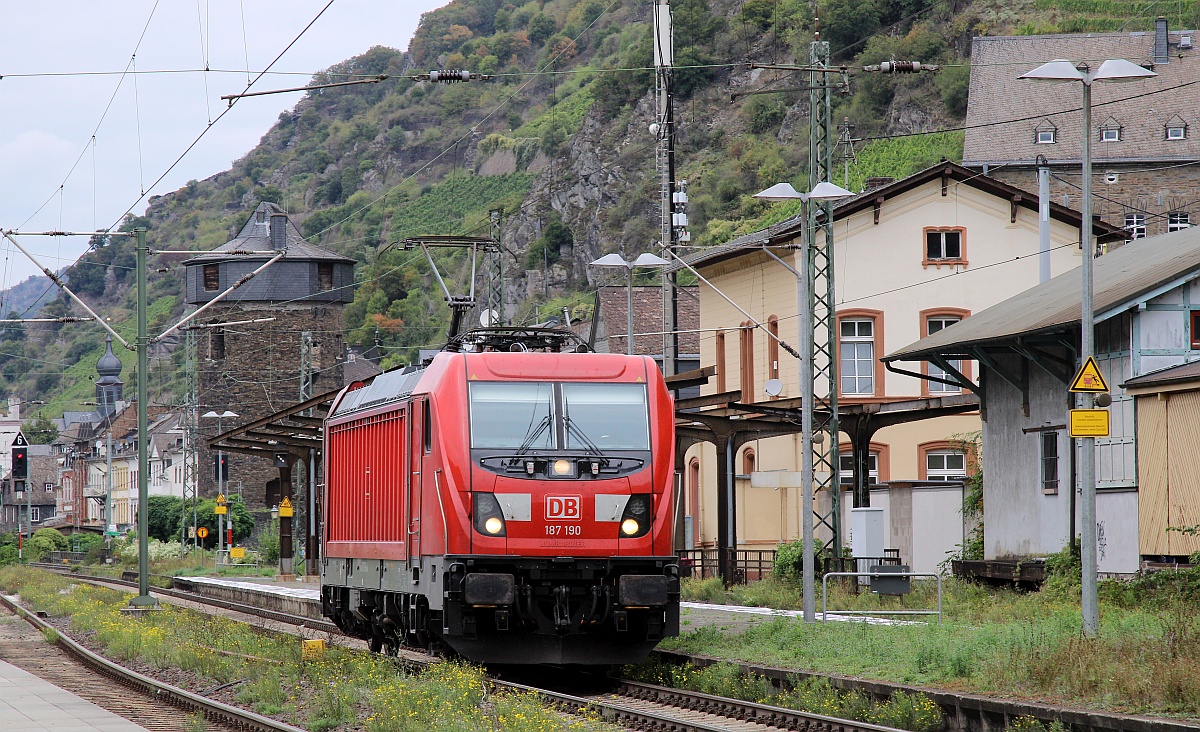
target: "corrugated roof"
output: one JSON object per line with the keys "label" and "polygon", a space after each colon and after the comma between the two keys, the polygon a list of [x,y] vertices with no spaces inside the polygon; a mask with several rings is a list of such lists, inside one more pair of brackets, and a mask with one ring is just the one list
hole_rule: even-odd
{"label": "corrugated roof", "polygon": [[[974,38],[972,45],[968,111],[965,125],[964,164],[974,166],[1016,163],[1032,164],[1039,154],[1053,163],[1077,163],[1081,158],[1082,92],[1079,84],[1021,80],[1017,77],[1052,59],[1087,61],[1095,68],[1104,59],[1124,59],[1150,67],[1154,42],[1154,32],[1140,32]],[[1093,85],[1093,162],[1102,166],[1106,161],[1200,160],[1200,85],[1196,84],[1197,51],[1178,48],[1180,37],[1192,31],[1170,32],[1170,62],[1152,66],[1159,76],[1127,83],[1097,83]],[[1165,140],[1164,125],[1177,114],[1189,125],[1189,132],[1183,140]],[[1099,143],[1099,127],[1111,116],[1123,127],[1120,142]],[[1034,131],[1044,119],[1058,129],[1055,144],[1037,144]]]}
{"label": "corrugated roof", "polygon": [[1165,385],[1200,380],[1200,361],[1192,361],[1145,374],[1130,379],[1122,384],[1122,388],[1130,388]]}
{"label": "corrugated roof", "polygon": [[[930,336],[891,353],[882,360],[918,360],[927,355],[953,353],[956,348],[997,342],[1023,335],[1069,330],[1077,327],[1081,319],[1081,269],[1075,268],[971,316]],[[1097,314],[1135,304],[1142,297],[1169,283],[1190,277],[1200,276],[1200,226],[1162,235],[1138,240],[1114,250],[1095,261],[1093,271],[1093,304]]]}
{"label": "corrugated roof", "polygon": [[[249,217],[235,238],[214,250],[200,254],[187,260],[185,266],[236,259],[265,260],[276,254],[270,239],[270,219],[272,214],[287,214],[282,208],[272,202],[262,202]],[[285,259],[315,260],[354,263],[353,259],[341,256],[307,242],[289,217],[286,226],[285,246],[287,251]],[[259,212],[263,212],[263,222],[259,223]]]}
{"label": "corrugated roof", "polygon": [[[833,216],[836,221],[874,206],[877,202],[902,194],[938,179],[970,186],[1032,211],[1038,211],[1038,195],[1029,192],[949,161],[943,161],[924,170],[889,184],[874,188],[838,202],[833,209]],[[793,239],[799,236],[804,226],[803,216],[795,216],[761,230],[738,237],[724,244],[702,250],[684,258],[693,267],[709,265],[765,245]],[[1050,211],[1052,218],[1076,227],[1081,226],[1081,214],[1076,210],[1051,202]],[[1103,241],[1124,238],[1123,230],[1098,220],[1094,225],[1094,234]],[[681,265],[676,264],[667,270],[683,269]]]}

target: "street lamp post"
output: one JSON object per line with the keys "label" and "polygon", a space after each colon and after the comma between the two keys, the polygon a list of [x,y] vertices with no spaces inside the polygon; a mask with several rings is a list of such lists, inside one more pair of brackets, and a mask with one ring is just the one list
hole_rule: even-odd
{"label": "street lamp post", "polygon": [[[1094,355],[1093,264],[1095,251],[1092,239],[1091,91],[1094,81],[1127,81],[1156,76],[1154,72],[1123,59],[1106,60],[1093,72],[1086,63],[1077,65],[1065,59],[1056,59],[1038,67],[1018,78],[1060,82],[1081,82],[1083,91],[1082,124],[1081,248],[1082,252],[1081,342],[1080,363],[1085,362]],[[1082,438],[1080,476],[1082,498],[1081,505],[1082,620],[1084,634],[1092,638],[1098,634],[1097,543],[1096,508],[1095,437]],[[1093,408],[1093,394],[1084,394],[1082,408]]]}
{"label": "street lamp post", "polygon": [[[224,467],[223,450],[219,448],[216,468],[219,497],[224,495]],[[229,410],[218,413],[212,410],[200,416],[204,418],[215,418],[218,422],[218,435],[223,432],[222,420],[226,418],[235,418],[239,415]],[[218,558],[224,547],[225,536],[224,527],[224,518],[223,514],[218,514]],[[230,518],[230,527],[232,527],[232,518]]]}
{"label": "street lamp post", "polygon": [[661,267],[670,263],[666,260],[650,253],[642,253],[635,260],[627,261],[614,252],[591,262],[591,265],[601,267],[624,267],[627,271],[627,354],[632,356],[635,352],[634,347],[634,322],[632,298],[633,286],[633,269],[639,267]]}
{"label": "street lamp post", "polygon": [[[799,193],[788,183],[777,184],[755,195],[758,199],[775,202],[800,199],[804,224],[801,271],[792,270],[797,277],[797,305],[799,318],[801,409],[801,469],[802,497],[800,506],[802,539],[802,602],[804,621],[810,623],[815,622],[815,565],[813,528],[814,476],[813,428],[815,392],[813,373],[815,326],[812,309],[815,287],[812,237],[809,228],[810,220],[808,206],[810,200],[827,201],[853,196],[851,192],[824,180],[806,194]],[[834,485],[833,490],[840,490],[840,486]]]}

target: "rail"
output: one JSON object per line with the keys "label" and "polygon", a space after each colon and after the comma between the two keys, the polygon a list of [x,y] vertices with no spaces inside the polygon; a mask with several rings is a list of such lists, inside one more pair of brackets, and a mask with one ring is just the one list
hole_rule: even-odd
{"label": "rail", "polygon": [[96,672],[133,689],[175,707],[200,713],[210,721],[256,732],[304,732],[300,728],[192,693],[125,668],[85,648],[4,596],[0,596],[0,602],[46,636],[55,638],[54,643],[65,652]]}
{"label": "rail", "polygon": [[[822,621],[828,620],[828,615],[877,615],[881,616],[904,615],[937,615],[939,625],[943,618],[943,594],[942,575],[934,573],[904,572],[889,572],[885,573],[869,572],[829,572],[822,579]],[[859,610],[843,611],[827,611],[828,577],[869,577],[873,579],[880,578],[918,577],[937,578],[937,609],[878,610],[874,611]]]}

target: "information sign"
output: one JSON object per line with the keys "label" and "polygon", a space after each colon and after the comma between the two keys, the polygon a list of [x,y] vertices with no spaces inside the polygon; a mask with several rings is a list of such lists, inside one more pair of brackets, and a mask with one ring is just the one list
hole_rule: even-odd
{"label": "information sign", "polygon": [[1108,437],[1110,433],[1110,415],[1107,409],[1072,409],[1070,413],[1069,437]]}

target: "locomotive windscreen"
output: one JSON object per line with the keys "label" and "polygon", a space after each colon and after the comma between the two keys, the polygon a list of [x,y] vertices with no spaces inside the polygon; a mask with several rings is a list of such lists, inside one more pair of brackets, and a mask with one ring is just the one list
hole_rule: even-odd
{"label": "locomotive windscreen", "polygon": [[639,384],[473,382],[470,386],[471,410],[471,447],[478,448],[541,450],[565,449],[570,450],[650,450],[646,386]]}
{"label": "locomotive windscreen", "polygon": [[554,447],[555,438],[553,385],[546,383],[476,382],[471,384],[471,445],[476,448],[503,448],[550,449]]}
{"label": "locomotive windscreen", "polygon": [[570,426],[566,431],[566,449],[587,449],[589,442],[600,449],[626,449],[649,450],[648,415],[646,388],[639,384],[613,384],[563,383],[562,390],[564,415]]}

